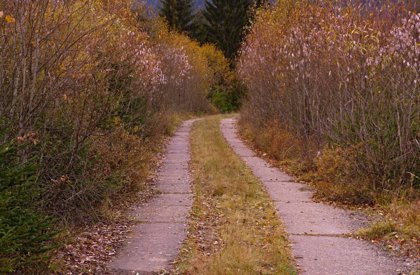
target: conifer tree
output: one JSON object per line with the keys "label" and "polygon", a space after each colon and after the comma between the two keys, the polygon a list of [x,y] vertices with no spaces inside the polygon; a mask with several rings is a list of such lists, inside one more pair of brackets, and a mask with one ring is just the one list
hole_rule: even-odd
{"label": "conifer tree", "polygon": [[182,32],[190,33],[192,30],[194,26],[194,7],[193,0],[177,0],[176,7],[176,11],[178,19],[177,29]]}
{"label": "conifer tree", "polygon": [[164,17],[167,23],[170,28],[174,28],[175,27],[176,17],[175,6],[176,8],[176,0],[161,0],[161,3],[160,16]]}
{"label": "conifer tree", "polygon": [[193,0],[161,0],[161,6],[160,15],[165,18],[170,28],[177,31],[190,34],[194,27],[194,7]]}
{"label": "conifer tree", "polygon": [[253,16],[252,8],[260,6],[267,1],[259,0],[206,0],[206,5],[204,13],[206,21],[205,25],[206,37],[207,42],[213,43],[224,53],[226,57],[232,60],[234,59],[246,34],[245,28],[249,25]]}

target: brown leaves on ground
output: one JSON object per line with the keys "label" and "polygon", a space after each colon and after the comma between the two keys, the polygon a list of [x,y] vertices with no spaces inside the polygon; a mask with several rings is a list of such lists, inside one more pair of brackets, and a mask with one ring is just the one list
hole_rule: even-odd
{"label": "brown leaves on ground", "polygon": [[[216,208],[214,204],[210,199],[204,199],[203,201],[196,203],[199,204],[200,212],[198,213],[196,212],[191,215],[191,225],[189,239],[193,240],[195,247],[198,251],[201,257],[208,257],[217,253],[220,249],[223,244],[223,241],[218,231],[219,227],[225,222],[223,216]],[[188,249],[186,246],[184,249]]]}
{"label": "brown leaves on ground", "polygon": [[[118,249],[124,242],[130,230],[132,223],[127,221],[118,221],[120,222],[108,223],[103,223],[84,228],[82,232],[76,236],[72,242],[64,246],[57,254],[53,262],[53,269],[55,264],[58,268],[57,273],[74,274],[102,274],[106,271],[106,266],[110,259],[116,254]],[[65,270],[60,268],[65,265]]]}
{"label": "brown leaves on ground", "polygon": [[[94,224],[75,229],[71,229],[69,234],[63,238],[68,243],[57,251],[50,266],[54,273],[61,274],[113,274],[111,271],[107,270],[107,266],[110,261],[118,252],[125,242],[135,224],[129,217],[129,208],[133,207],[146,202],[156,195],[157,191],[155,187],[156,173],[157,169],[162,163],[163,154],[157,153],[154,159],[150,161],[150,169],[147,182],[141,192],[130,197],[125,197],[125,202],[115,206],[111,209],[107,209],[110,217],[108,221]],[[70,235],[74,236],[70,242],[66,240]]]}

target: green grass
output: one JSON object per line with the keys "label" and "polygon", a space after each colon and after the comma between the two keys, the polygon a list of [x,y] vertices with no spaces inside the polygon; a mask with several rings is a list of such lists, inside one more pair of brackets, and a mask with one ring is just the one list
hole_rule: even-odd
{"label": "green grass", "polygon": [[368,228],[364,228],[357,231],[357,235],[364,238],[373,240],[381,238],[390,234],[391,234],[397,230],[396,227],[395,223],[392,222],[388,220],[389,221],[383,221],[377,222],[373,224]]}
{"label": "green grass", "polygon": [[187,274],[297,274],[290,255],[290,248],[285,231],[276,214],[274,206],[260,183],[240,159],[234,153],[226,143],[220,132],[220,122],[221,116],[216,116],[197,121],[192,130],[192,163],[194,180],[195,198],[190,233],[176,266],[176,273]]}

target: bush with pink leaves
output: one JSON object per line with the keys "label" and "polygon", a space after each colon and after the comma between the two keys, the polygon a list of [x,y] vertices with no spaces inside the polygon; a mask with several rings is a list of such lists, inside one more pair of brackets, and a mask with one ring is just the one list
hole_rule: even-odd
{"label": "bush with pink leaves", "polygon": [[242,50],[237,72],[249,88],[248,101],[243,112],[243,119],[258,128],[276,121],[279,127],[287,130],[307,144],[315,144],[316,149],[309,152],[314,159],[324,147],[357,148],[352,163],[353,181],[367,181],[372,190],[394,190],[402,186],[418,185],[420,180],[420,91],[419,87],[420,15],[408,6],[400,5],[385,5],[381,7],[348,6],[342,7],[325,4],[315,4],[308,1],[284,1],[270,9],[260,12]]}

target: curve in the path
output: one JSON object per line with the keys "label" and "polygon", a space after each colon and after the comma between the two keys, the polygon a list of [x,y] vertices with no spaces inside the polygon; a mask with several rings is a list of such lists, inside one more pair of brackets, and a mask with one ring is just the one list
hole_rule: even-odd
{"label": "curve in the path", "polygon": [[350,211],[340,209],[321,203],[317,203],[312,200],[313,193],[305,184],[294,182],[292,178],[278,169],[272,167],[264,160],[256,156],[254,152],[247,147],[239,137],[237,133],[236,119],[224,119],[220,125],[225,138],[232,148],[252,170],[255,176],[261,180],[275,204],[277,211],[285,226],[291,242],[293,254],[301,274],[339,274],[372,275],[399,274],[404,272],[407,268],[404,262],[389,255],[367,242],[348,237],[345,235],[352,232],[360,226],[357,216]]}
{"label": "curve in the path", "polygon": [[190,160],[190,147],[189,136],[192,125],[194,121],[190,120],[183,123],[169,143],[166,150],[166,155],[157,177],[157,186],[161,193],[156,197],[147,203],[140,206],[133,211],[135,220],[139,222],[135,227],[125,246],[115,259],[110,263],[110,269],[118,273],[150,274],[170,269],[171,263],[176,257],[183,242],[187,234],[187,218],[191,209],[193,200],[191,189],[188,165]]}

